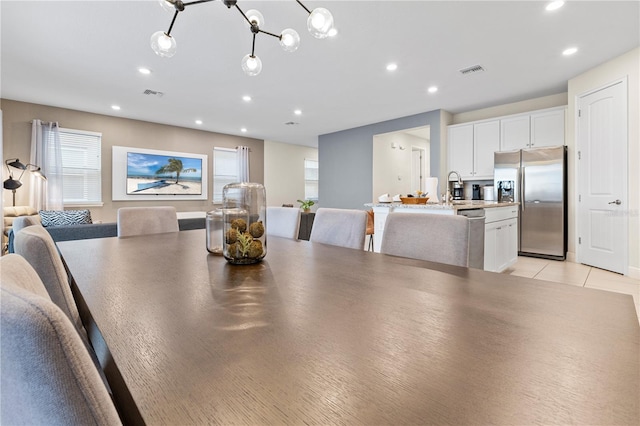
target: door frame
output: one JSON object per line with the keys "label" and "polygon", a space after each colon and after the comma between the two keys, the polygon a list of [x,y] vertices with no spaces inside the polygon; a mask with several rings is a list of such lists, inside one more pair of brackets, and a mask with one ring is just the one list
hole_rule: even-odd
{"label": "door frame", "polygon": [[582,181],[585,178],[582,164],[577,158],[578,154],[581,150],[581,141],[579,129],[580,125],[579,115],[580,109],[580,99],[618,84],[623,84],[625,91],[625,110],[626,124],[624,131],[626,146],[627,162],[626,167],[626,173],[624,177],[626,201],[625,220],[625,228],[627,232],[624,233],[623,274],[629,276],[629,237],[628,233],[629,227],[628,219],[630,194],[629,179],[629,165],[628,161],[629,157],[629,108],[628,77],[624,76],[597,87],[575,95],[574,129],[576,157],[575,178],[575,195],[574,199],[575,205],[575,234],[576,262],[582,263],[584,245],[579,244],[580,231],[582,224],[581,206],[579,198]]}

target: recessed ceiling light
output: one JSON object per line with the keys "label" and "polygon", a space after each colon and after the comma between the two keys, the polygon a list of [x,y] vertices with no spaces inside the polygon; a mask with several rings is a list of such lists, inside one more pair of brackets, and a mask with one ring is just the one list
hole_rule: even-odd
{"label": "recessed ceiling light", "polygon": [[428,92],[431,93],[436,93],[438,91],[438,87],[434,86],[432,86],[428,88]]}
{"label": "recessed ceiling light", "polygon": [[203,121],[198,119],[199,120],[195,120],[195,124],[200,125],[204,124],[203,123]]}
{"label": "recessed ceiling light", "polygon": [[297,115],[301,115],[302,113],[303,112],[299,109],[295,109],[297,110],[294,110],[294,114]]}
{"label": "recessed ceiling light", "polygon": [[138,69],[139,73],[144,74],[142,75],[147,75],[151,74],[151,70],[147,68],[141,67],[139,68]]}
{"label": "recessed ceiling light", "polygon": [[121,109],[121,107],[117,105],[113,105],[110,107],[114,110],[116,110],[116,111]]}
{"label": "recessed ceiling light", "polygon": [[579,50],[575,47],[573,47],[565,49],[562,53],[565,56],[569,56],[574,54]]}
{"label": "recessed ceiling light", "polygon": [[547,5],[545,8],[547,11],[551,11],[556,10],[560,8],[564,5],[564,1],[553,1],[548,4]]}
{"label": "recessed ceiling light", "polygon": [[250,102],[252,100],[251,96],[246,95],[242,97],[243,101],[248,102]]}
{"label": "recessed ceiling light", "polygon": [[398,67],[396,63],[391,63],[387,65],[386,68],[389,71],[393,71],[397,70]]}
{"label": "recessed ceiling light", "polygon": [[246,133],[248,131],[247,128],[242,128],[239,130],[243,133]]}

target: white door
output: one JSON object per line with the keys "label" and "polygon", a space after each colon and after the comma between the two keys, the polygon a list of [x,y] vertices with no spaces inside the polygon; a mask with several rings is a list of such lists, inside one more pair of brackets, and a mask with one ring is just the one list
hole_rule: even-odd
{"label": "white door", "polygon": [[627,123],[627,83],[625,79],[604,88],[578,97],[577,169],[578,173],[578,237],[577,256],[579,262],[616,272],[625,274],[628,263],[628,226],[627,219],[629,211],[627,189],[628,174],[627,167],[628,158]]}
{"label": "white door", "polygon": [[419,190],[424,192],[423,176],[424,166],[424,150],[420,149],[421,148],[412,147],[411,172],[411,193],[414,193]]}

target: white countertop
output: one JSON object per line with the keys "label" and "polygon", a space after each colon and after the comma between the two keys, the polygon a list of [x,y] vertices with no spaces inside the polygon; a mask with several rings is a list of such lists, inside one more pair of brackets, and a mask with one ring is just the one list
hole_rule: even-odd
{"label": "white countertop", "polygon": [[366,203],[365,206],[371,208],[390,208],[425,209],[448,210],[463,210],[485,208],[490,208],[514,206],[520,204],[516,202],[502,202],[478,200],[456,200],[451,203],[438,203],[416,204],[404,204],[400,202],[384,203],[378,202],[370,203]]}

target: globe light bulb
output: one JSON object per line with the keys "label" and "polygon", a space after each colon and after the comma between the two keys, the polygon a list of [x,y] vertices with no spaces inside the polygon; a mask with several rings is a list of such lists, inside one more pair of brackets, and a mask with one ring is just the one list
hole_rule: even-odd
{"label": "globe light bulb", "polygon": [[166,11],[169,12],[173,13],[176,10],[174,4],[166,0],[158,0],[158,2],[161,8]]}
{"label": "globe light bulb", "polygon": [[260,27],[264,26],[265,20],[263,16],[259,11],[252,9],[245,13],[246,17],[248,18],[249,22],[254,23],[259,27]]}
{"label": "globe light bulb", "polygon": [[177,47],[176,43],[175,38],[167,34],[163,31],[157,31],[152,35],[150,40],[152,49],[158,56],[165,57],[172,57],[176,53]]}
{"label": "globe light bulb", "polygon": [[330,32],[333,27],[333,16],[327,9],[323,8],[315,8],[311,13],[308,18],[307,23],[308,29],[311,34],[315,37],[321,39],[328,37]]}
{"label": "globe light bulb", "polygon": [[259,57],[250,55],[252,54],[248,54],[243,57],[241,64],[243,71],[249,76],[256,76],[261,72],[262,68],[262,63]]}
{"label": "globe light bulb", "polygon": [[289,28],[282,31],[279,42],[281,47],[288,52],[293,52],[299,48],[300,42],[300,35],[294,30]]}

